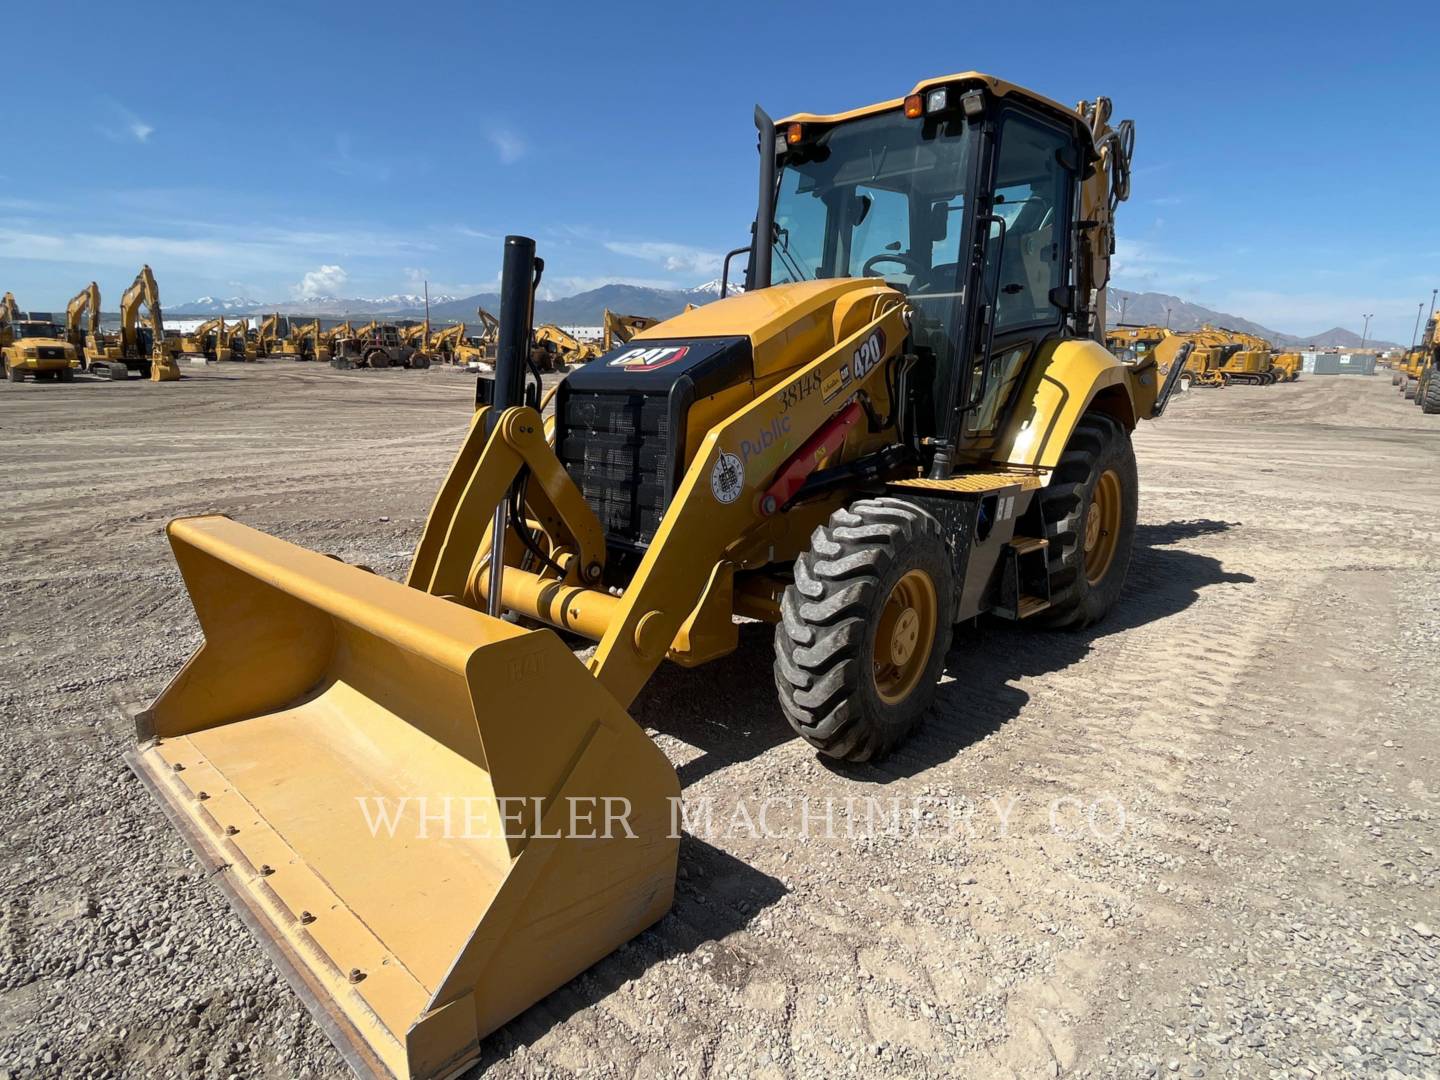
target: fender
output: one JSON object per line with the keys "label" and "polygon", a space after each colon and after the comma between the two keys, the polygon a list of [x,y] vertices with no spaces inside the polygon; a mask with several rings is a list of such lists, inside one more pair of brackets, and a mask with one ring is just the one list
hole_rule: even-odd
{"label": "fender", "polygon": [[1042,345],[1018,394],[1017,402],[997,442],[994,460],[1013,466],[1053,470],[1081,416],[1092,408],[1106,413],[1132,432],[1138,419],[1146,416],[1158,390],[1157,366],[1151,363],[1129,368],[1095,340],[1053,340]]}

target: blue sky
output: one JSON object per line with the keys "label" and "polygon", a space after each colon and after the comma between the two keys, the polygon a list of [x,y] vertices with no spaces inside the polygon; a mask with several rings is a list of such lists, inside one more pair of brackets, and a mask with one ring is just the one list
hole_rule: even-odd
{"label": "blue sky", "polygon": [[169,307],[205,294],[275,300],[311,292],[368,297],[420,289],[464,295],[492,287],[505,232],[536,235],[557,296],[610,280],[689,286],[718,275],[718,254],[743,242],[755,199],[754,102],[771,112],[832,111],[902,94],[922,76],[981,69],[1068,102],[1104,93],[1138,126],[1133,199],[1121,208],[1118,286],[1169,292],[1291,332],[1316,332],[1373,311],[1380,336],[1409,342],[1416,306],[1440,281],[1440,6],[1434,3],[1025,5],[826,3],[626,4],[156,3],[11,3],[6,19],[33,48],[6,50],[9,149],[0,159],[0,284],[28,308],[59,307],[93,276],[110,306],[143,260],[153,265]]}

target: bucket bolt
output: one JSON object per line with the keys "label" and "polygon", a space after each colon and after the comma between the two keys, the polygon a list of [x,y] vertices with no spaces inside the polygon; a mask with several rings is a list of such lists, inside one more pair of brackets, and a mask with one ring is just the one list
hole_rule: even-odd
{"label": "bucket bolt", "polygon": [[267,864],[262,864],[259,869],[260,876],[271,876],[274,872],[274,868]]}
{"label": "bucket bolt", "polygon": [[227,825],[225,828],[225,834],[231,836],[238,834],[239,828],[233,825]]}
{"label": "bucket bolt", "polygon": [[302,910],[299,917],[300,921],[303,925],[308,925],[314,922],[316,917],[309,910]]}
{"label": "bucket bolt", "polygon": [[352,984],[356,984],[364,980],[366,976],[365,972],[358,968],[352,968],[348,975],[348,981]]}

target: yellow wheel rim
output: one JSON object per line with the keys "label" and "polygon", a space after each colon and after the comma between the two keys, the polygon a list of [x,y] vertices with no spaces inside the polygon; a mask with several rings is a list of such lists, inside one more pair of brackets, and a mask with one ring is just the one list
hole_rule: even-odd
{"label": "yellow wheel rim", "polygon": [[1090,586],[1098,585],[1108,573],[1117,548],[1122,502],[1122,490],[1120,478],[1114,470],[1106,470],[1099,478],[1092,492],[1086,518],[1084,551],[1086,576]]}
{"label": "yellow wheel rim", "polygon": [[913,691],[928,665],[937,630],[938,606],[934,583],[927,573],[917,569],[906,573],[893,587],[881,614],[873,646],[874,680],[879,697],[887,704],[897,704]]}

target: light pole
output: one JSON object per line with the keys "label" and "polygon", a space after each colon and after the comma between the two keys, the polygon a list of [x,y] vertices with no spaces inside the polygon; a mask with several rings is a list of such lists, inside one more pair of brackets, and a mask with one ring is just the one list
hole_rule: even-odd
{"label": "light pole", "polygon": [[1125,321],[1126,309],[1128,301],[1128,298],[1122,296],[1121,301],[1121,313],[1120,324],[1125,326]]}
{"label": "light pole", "polygon": [[1362,315],[1365,320],[1361,343],[1359,349],[1363,352],[1368,335],[1368,326],[1369,322],[1373,317],[1373,313]]}
{"label": "light pole", "polygon": [[1440,293],[1440,289],[1432,289],[1432,298],[1430,308],[1430,312],[1427,316],[1427,324],[1430,317],[1433,316],[1436,302],[1437,293]]}
{"label": "light pole", "polygon": [[1417,306],[1417,318],[1414,330],[1412,333],[1412,343],[1411,348],[1413,349],[1418,339],[1419,330],[1421,317],[1424,313],[1425,305],[1422,300]]}
{"label": "light pole", "polygon": [[1172,308],[1167,305],[1166,310],[1166,328],[1169,329],[1171,321],[1171,314]]}

